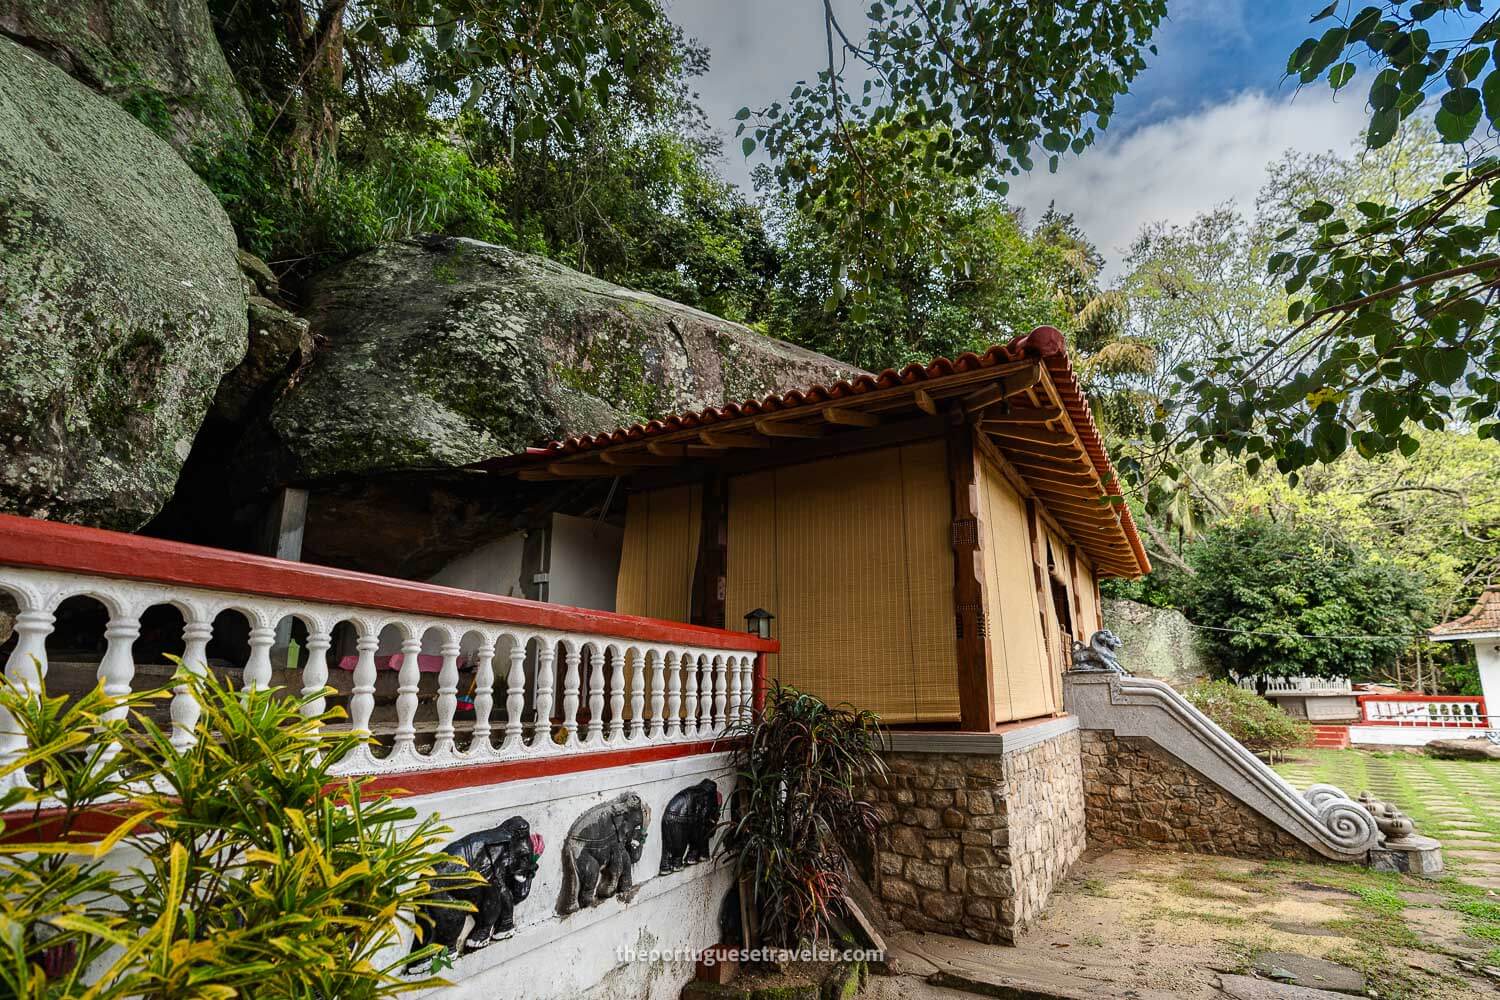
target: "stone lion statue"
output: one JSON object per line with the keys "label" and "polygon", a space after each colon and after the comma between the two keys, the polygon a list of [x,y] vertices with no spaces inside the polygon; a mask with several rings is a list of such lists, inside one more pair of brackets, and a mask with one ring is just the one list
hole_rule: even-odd
{"label": "stone lion statue", "polygon": [[1118,661],[1117,654],[1123,643],[1121,639],[1109,630],[1103,629],[1095,632],[1087,645],[1075,640],[1072,644],[1072,669],[1076,671],[1106,671],[1125,675],[1129,674]]}

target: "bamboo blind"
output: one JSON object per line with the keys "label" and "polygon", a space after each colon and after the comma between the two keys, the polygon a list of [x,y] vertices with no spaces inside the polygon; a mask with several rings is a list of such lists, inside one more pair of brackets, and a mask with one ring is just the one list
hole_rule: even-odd
{"label": "bamboo blind", "polygon": [[769,669],[780,680],[835,703],[843,701],[878,712],[887,722],[946,721],[958,719],[955,645],[952,636],[952,554],[949,537],[950,504],[943,442],[927,442],[739,476],[730,482],[726,618],[732,622],[758,606],[775,612],[783,651]]}
{"label": "bamboo blind", "polygon": [[981,454],[982,486],[980,492],[987,612],[994,672],[994,692],[997,720],[1002,722],[1050,714],[1058,708],[1047,649],[1048,630],[1043,624],[1051,598],[1039,602],[1026,507],[1001,470]]}
{"label": "bamboo blind", "polygon": [[691,592],[701,532],[701,489],[695,486],[633,494],[629,497],[616,594],[616,610],[621,613],[689,622],[691,614]]}
{"label": "bamboo blind", "polygon": [[1094,632],[1100,628],[1100,612],[1095,597],[1095,573],[1092,566],[1081,552],[1076,561],[1080,603],[1082,608],[1079,628],[1081,640],[1087,643]]}

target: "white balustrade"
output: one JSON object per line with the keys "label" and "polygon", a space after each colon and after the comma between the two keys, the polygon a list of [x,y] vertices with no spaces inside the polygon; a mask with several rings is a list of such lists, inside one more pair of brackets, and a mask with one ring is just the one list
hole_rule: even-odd
{"label": "white balustrade", "polygon": [[507,675],[506,722],[502,750],[514,750],[521,745],[523,737],[523,714],[525,706],[525,663],[527,655],[527,644],[517,639],[510,648]]}
{"label": "white balustrade", "polygon": [[588,685],[588,704],[589,718],[585,737],[589,743],[596,743],[603,739],[604,725],[605,659],[607,651],[603,646],[595,645],[590,649]]}
{"label": "white balustrade", "polygon": [[458,659],[461,653],[461,644],[451,637],[443,644],[441,652],[442,660],[439,675],[437,697],[437,721],[434,744],[431,753],[432,757],[446,757],[452,755],[456,749],[454,717],[456,712],[459,675]]}
{"label": "white balustrade", "polygon": [[1488,728],[1484,699],[1476,696],[1454,696],[1450,698],[1383,696],[1367,696],[1359,699],[1363,722],[1372,725],[1471,728]]}
{"label": "white balustrade", "polygon": [[[284,687],[308,718],[321,718],[331,706],[346,705],[348,717],[327,723],[332,735],[352,733],[361,743],[339,762],[343,771],[377,773],[455,766],[481,761],[580,754],[614,748],[709,739],[751,716],[755,654],[742,649],[742,636],[725,632],[725,647],[713,648],[714,632],[705,632],[702,648],[593,632],[520,624],[298,598],[265,596],[99,574],[6,565],[0,555],[0,592],[16,601],[15,644],[3,667],[9,683],[36,692],[45,682],[57,607],[72,597],[93,598],[110,610],[96,680],[117,703],[105,717],[121,720],[130,710],[124,702],[138,686],[135,648],[146,609],[169,605],[181,612],[182,667],[190,673],[233,679],[223,661],[237,644],[244,665],[238,684],[244,692]],[[191,685],[175,682],[166,709],[172,746],[182,751],[208,735]],[[0,710],[0,769],[23,756],[27,740],[16,721]],[[306,629],[300,662],[280,663],[278,650],[286,650],[288,617]],[[243,629],[218,632],[218,618],[227,611],[244,617]],[[436,678],[424,687],[423,657],[441,656]],[[380,682],[400,649],[394,696]],[[0,789],[26,781],[19,769],[0,779]],[[500,697],[504,698],[503,732],[492,716]],[[210,665],[209,646],[215,640],[226,643]],[[497,677],[496,650],[503,651],[503,682]],[[656,624],[627,627],[647,634]],[[473,723],[464,724],[470,703]]]}
{"label": "white balustrade", "polygon": [[494,639],[485,639],[479,646],[475,653],[476,667],[474,683],[474,702],[475,720],[471,733],[471,739],[468,751],[469,756],[475,758],[488,755],[493,748],[491,741],[491,716],[493,709],[493,692],[494,682],[493,661],[496,649]]}
{"label": "white balustrade", "polygon": [[609,729],[609,740],[618,742],[624,738],[625,681],[624,651],[612,647],[607,651],[612,667],[609,679],[610,706]]}
{"label": "white balustrade", "polygon": [[630,736],[632,740],[640,739],[643,733],[645,694],[645,665],[644,658],[640,651],[634,649],[630,651],[630,679],[631,689],[630,712]]}
{"label": "white balustrade", "polygon": [[681,672],[678,652],[670,651],[665,654],[667,681],[665,737],[670,740],[682,734],[681,708],[682,704],[681,689]]}
{"label": "white balustrade", "polygon": [[[1263,679],[1265,694],[1291,694],[1309,692],[1348,693],[1352,692],[1352,680],[1348,677],[1335,677],[1329,678],[1298,676],[1289,677],[1268,677]],[[1257,691],[1261,689],[1262,678],[1254,677],[1237,678],[1236,684],[1245,690]]]}
{"label": "white balustrade", "polygon": [[699,668],[699,657],[695,654],[684,653],[682,658],[685,688],[684,697],[684,718],[683,725],[685,734],[692,737],[698,736]]}

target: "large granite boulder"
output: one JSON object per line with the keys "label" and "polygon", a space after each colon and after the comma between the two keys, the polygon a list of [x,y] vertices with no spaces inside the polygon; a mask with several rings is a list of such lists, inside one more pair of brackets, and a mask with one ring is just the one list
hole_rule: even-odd
{"label": "large granite boulder", "polygon": [[0,509],[130,530],[144,523],[168,498],[220,379],[246,355],[246,296],[237,264],[235,235],[220,205],[172,148],[111,101],[94,93],[38,54],[0,36],[0,279]]}
{"label": "large granite boulder", "polygon": [[242,99],[215,35],[205,0],[0,0],[0,33],[41,54],[84,83],[115,100],[181,150],[201,146],[212,146],[247,119]]}
{"label": "large granite boulder", "polygon": [[317,278],[309,294],[307,314],[320,345],[312,365],[272,409],[271,424],[284,452],[281,481],[306,481],[398,470],[451,468],[506,454],[558,436],[612,429],[635,421],[843,377],[857,369],[692,308],[590,277],[550,261],[472,240],[427,237],[401,242],[363,255]]}
{"label": "large granite boulder", "polygon": [[1156,608],[1125,599],[1115,599],[1102,602],[1104,626],[1122,639],[1120,661],[1125,668],[1138,675],[1164,680],[1177,685],[1189,683],[1209,673],[1210,664],[1199,650],[1195,631],[1184,615],[1174,609]]}

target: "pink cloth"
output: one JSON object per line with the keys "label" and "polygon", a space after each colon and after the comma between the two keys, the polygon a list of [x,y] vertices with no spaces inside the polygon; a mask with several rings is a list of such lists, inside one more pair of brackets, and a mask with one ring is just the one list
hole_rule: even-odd
{"label": "pink cloth", "polygon": [[[436,654],[418,654],[418,671],[426,673],[440,673],[443,657]],[[375,657],[377,670],[399,670],[403,662],[404,654],[397,653]],[[351,671],[355,669],[358,659],[357,654],[342,657],[337,664],[340,669]]]}

